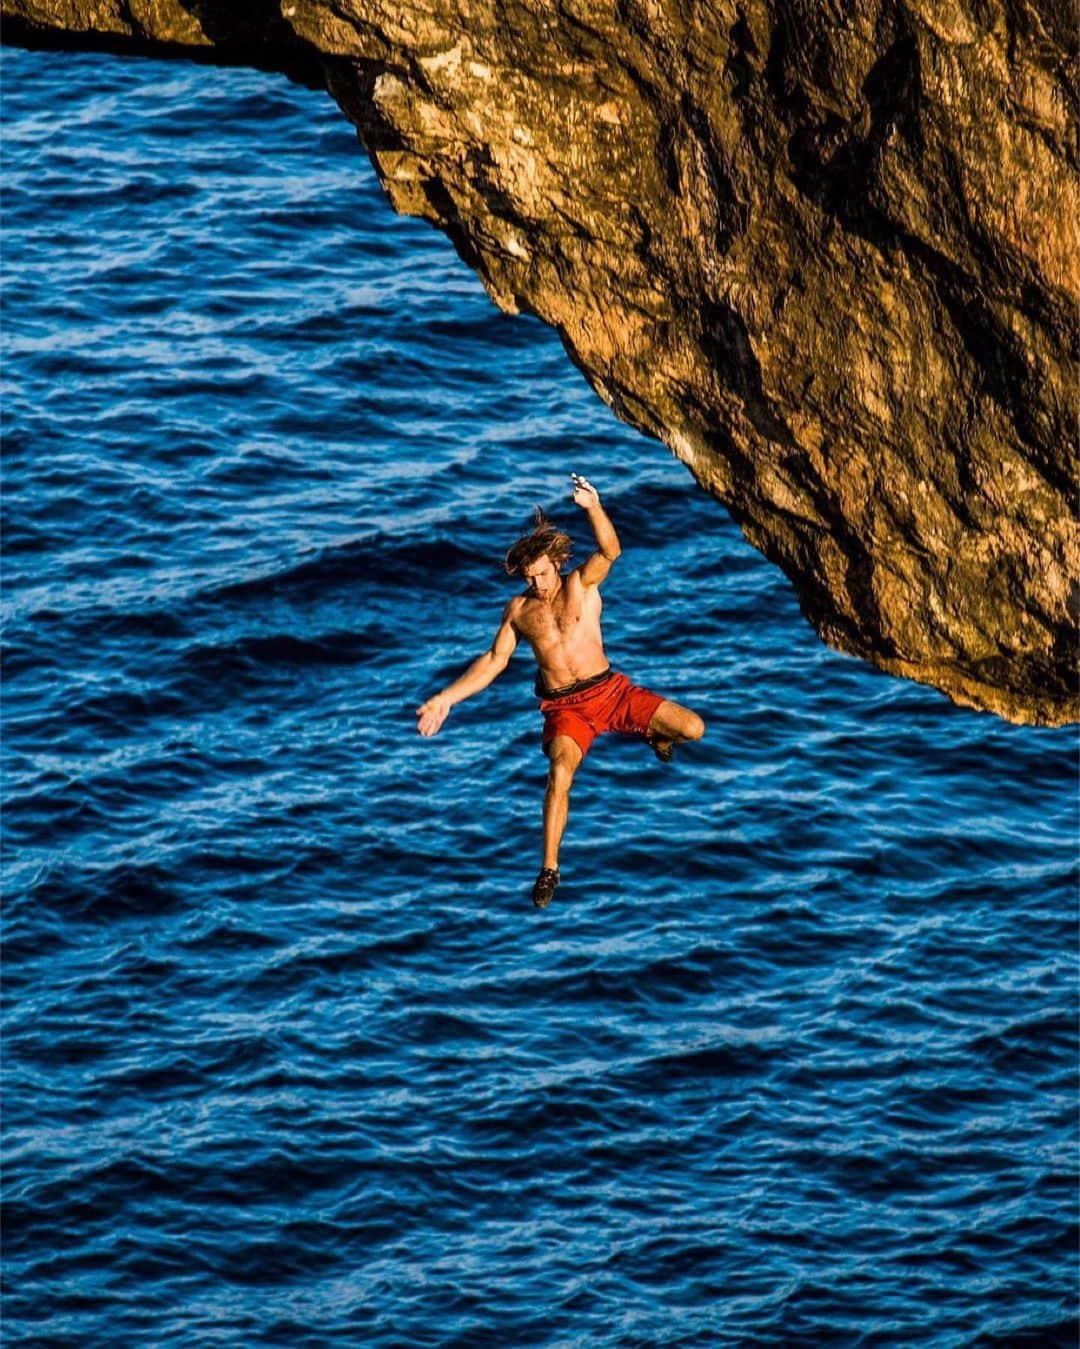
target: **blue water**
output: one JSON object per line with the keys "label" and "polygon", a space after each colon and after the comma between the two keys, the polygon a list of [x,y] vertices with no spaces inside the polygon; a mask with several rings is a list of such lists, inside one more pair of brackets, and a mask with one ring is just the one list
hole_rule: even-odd
{"label": "blue water", "polygon": [[[328,99],[257,74],[11,51],[3,53],[3,435],[4,475],[3,1337],[5,1345],[1063,1345],[1077,1342],[1077,788],[1075,732],[1016,728],[828,651],[801,618],[792,591],[665,449],[616,423],[537,321],[500,315],[439,233],[391,214],[351,130]],[[703,714],[709,734],[666,769],[633,739],[601,739],[576,779],[558,898],[544,914],[531,908],[545,770],[528,652],[429,741],[415,735],[414,708],[488,645],[512,588],[499,562],[539,501],[587,545],[565,478],[573,468],[599,485],[625,549],[605,588],[606,642],[615,666]]]}

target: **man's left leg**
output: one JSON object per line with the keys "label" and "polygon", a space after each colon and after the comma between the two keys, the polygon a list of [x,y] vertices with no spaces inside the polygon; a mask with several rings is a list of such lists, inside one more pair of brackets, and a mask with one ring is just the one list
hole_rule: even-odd
{"label": "man's left leg", "polygon": [[650,720],[646,738],[659,759],[665,762],[670,761],[678,744],[701,739],[705,733],[705,723],[698,714],[670,700],[663,700],[656,709]]}

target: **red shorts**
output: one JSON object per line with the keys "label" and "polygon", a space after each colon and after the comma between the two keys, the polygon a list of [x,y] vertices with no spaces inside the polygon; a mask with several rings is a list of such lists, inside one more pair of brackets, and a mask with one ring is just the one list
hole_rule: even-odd
{"label": "red shorts", "polygon": [[540,708],[544,721],[542,745],[545,750],[553,738],[560,735],[568,735],[578,744],[584,757],[596,735],[608,732],[644,735],[656,710],[664,700],[660,695],[634,684],[623,674],[613,672],[610,676],[580,692],[541,700]]}

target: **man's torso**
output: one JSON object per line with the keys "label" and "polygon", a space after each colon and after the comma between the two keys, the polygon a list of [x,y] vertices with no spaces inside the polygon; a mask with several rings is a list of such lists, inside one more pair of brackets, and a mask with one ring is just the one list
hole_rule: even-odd
{"label": "man's torso", "polygon": [[601,632],[602,603],[598,587],[584,587],[577,570],[566,575],[559,593],[549,602],[528,595],[517,597],[511,617],[515,630],[530,643],[539,668],[541,679],[548,689],[556,689],[599,673],[607,667]]}

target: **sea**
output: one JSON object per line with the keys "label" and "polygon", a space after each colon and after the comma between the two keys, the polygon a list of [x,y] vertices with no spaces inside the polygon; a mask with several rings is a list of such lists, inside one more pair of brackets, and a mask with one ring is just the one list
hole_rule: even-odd
{"label": "sea", "polygon": [[[933,1346],[1067,1346],[1078,1342],[1078,790],[1076,729],[1019,728],[827,649],[802,617],[792,588],[666,448],[618,422],[538,319],[500,314],[442,233],[391,211],[353,129],[328,97],[269,74],[78,54],[2,52],[3,817],[2,996],[2,1341],[5,1346]],[[604,588],[606,649],[615,669],[701,713],[708,733],[665,766],[635,737],[602,737],[576,776],[556,901],[532,908],[546,770],[528,649],[430,739],[416,734],[416,708],[488,648],[512,593],[501,559],[541,506],[589,553],[588,520],[571,499],[571,471],[596,484],[624,548]]]}

